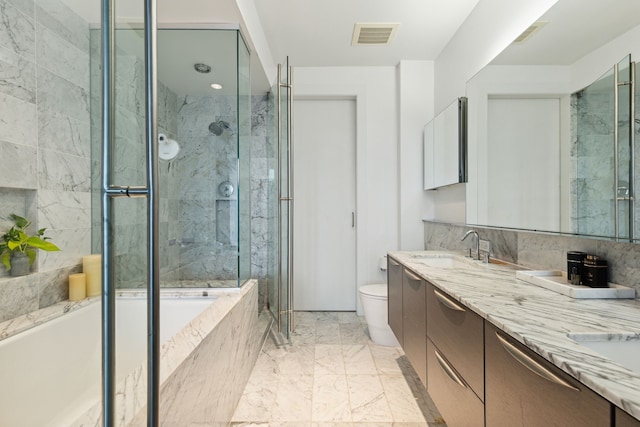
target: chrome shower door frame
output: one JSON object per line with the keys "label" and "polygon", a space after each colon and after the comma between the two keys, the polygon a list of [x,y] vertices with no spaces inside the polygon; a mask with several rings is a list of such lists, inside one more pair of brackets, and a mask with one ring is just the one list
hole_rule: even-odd
{"label": "chrome shower door frame", "polygon": [[159,386],[159,336],[159,304],[160,300],[159,271],[159,207],[157,138],[157,13],[156,0],[144,0],[145,81],[146,183],[144,187],[112,185],[112,153],[114,148],[115,132],[115,0],[102,0],[101,8],[102,58],[102,185],[101,193],[102,207],[102,346],[102,413],[104,426],[112,426],[116,423],[115,414],[115,291],[114,252],[113,203],[115,198],[128,197],[143,197],[147,199],[147,395],[147,426],[158,426]]}

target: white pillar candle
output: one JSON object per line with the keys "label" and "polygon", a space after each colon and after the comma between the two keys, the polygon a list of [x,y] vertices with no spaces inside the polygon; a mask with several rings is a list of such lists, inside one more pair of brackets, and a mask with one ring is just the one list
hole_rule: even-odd
{"label": "white pillar candle", "polygon": [[79,301],[86,298],[86,273],[77,273],[69,275],[69,301]]}
{"label": "white pillar candle", "polygon": [[83,257],[83,271],[86,275],[86,293],[88,297],[97,296],[101,294],[102,282],[102,256],[99,254],[94,254]]}

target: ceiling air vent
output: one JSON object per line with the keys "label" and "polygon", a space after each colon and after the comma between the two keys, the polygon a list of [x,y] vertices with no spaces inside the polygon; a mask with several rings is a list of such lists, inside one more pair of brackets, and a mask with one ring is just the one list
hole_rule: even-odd
{"label": "ceiling air vent", "polygon": [[398,23],[355,23],[352,40],[352,46],[378,46],[390,44],[394,37],[400,24]]}
{"label": "ceiling air vent", "polygon": [[513,43],[517,44],[521,44],[525,42],[529,39],[544,26],[548,23],[545,21],[539,21],[535,22],[516,38]]}

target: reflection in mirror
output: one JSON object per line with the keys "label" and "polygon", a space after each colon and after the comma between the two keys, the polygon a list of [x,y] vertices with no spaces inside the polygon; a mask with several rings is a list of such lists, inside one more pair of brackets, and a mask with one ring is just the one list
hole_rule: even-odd
{"label": "reflection in mirror", "polygon": [[[640,58],[640,2],[633,0],[616,0],[615,6],[594,0],[560,0],[538,20],[540,29],[523,42],[512,44],[466,84],[469,107],[469,182],[467,186],[467,223],[471,224],[576,234],[629,240],[640,237],[633,200],[633,190],[638,179],[633,169],[637,150],[633,150],[633,136],[638,134],[638,126],[631,130],[633,109],[631,101],[637,97],[631,84],[632,64],[618,65],[617,76],[621,85],[616,96],[613,67],[622,57],[631,53],[631,60]],[[618,107],[616,118],[613,113],[616,102]]]}

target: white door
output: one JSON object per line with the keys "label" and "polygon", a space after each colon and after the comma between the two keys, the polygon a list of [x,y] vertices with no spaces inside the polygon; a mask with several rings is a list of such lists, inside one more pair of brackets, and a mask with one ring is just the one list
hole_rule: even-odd
{"label": "white door", "polygon": [[356,310],[356,181],[356,156],[355,152],[356,130],[355,100],[298,100],[294,101],[294,167],[293,171],[294,187],[294,251],[294,310],[351,311]]}

